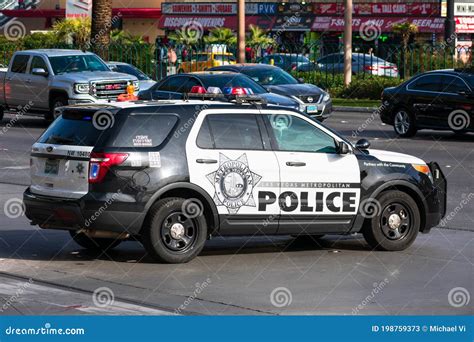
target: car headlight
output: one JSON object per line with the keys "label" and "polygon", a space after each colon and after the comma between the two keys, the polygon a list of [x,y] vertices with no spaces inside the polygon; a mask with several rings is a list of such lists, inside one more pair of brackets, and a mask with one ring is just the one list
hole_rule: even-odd
{"label": "car headlight", "polygon": [[412,164],[413,168],[419,172],[422,173],[426,174],[433,184],[434,181],[433,176],[429,167],[425,164]]}
{"label": "car headlight", "polygon": [[74,85],[74,89],[76,93],[83,94],[88,94],[90,90],[90,85],[87,83],[77,83]]}
{"label": "car headlight", "polygon": [[133,81],[133,85],[135,89],[135,91],[139,91],[140,89],[139,81]]}
{"label": "car headlight", "polygon": [[323,97],[323,102],[327,102],[331,99],[329,93],[325,93]]}
{"label": "car headlight", "polygon": [[305,112],[306,108],[307,107],[303,104],[300,104],[299,107],[299,111],[304,112]]}

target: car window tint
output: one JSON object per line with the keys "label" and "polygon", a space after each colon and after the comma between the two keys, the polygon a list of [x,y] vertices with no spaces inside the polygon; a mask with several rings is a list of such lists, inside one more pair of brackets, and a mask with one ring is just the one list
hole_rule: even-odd
{"label": "car window tint", "polygon": [[150,78],[138,69],[134,67],[129,65],[124,65],[120,64],[115,66],[114,71],[115,71],[132,75],[138,78],[138,80],[146,80],[150,79]]}
{"label": "car window tint", "polygon": [[34,56],[31,63],[30,69],[30,73],[34,70],[32,69],[39,68],[46,70],[44,71],[48,71],[47,65],[43,59],[43,58],[36,56]]}
{"label": "car window tint", "polygon": [[462,92],[466,92],[469,90],[468,89],[464,81],[457,77],[449,76],[443,76],[442,89],[443,92],[454,93]]}
{"label": "car window tint", "polygon": [[438,75],[426,75],[428,76],[423,76],[419,78],[414,82],[410,84],[409,89],[415,90],[426,91],[430,91],[439,92],[440,90],[440,84],[439,80],[440,76]]}
{"label": "car window tint", "polygon": [[179,92],[188,93],[190,93],[193,86],[201,86],[201,84],[194,78],[190,77],[184,82],[180,88]]}
{"label": "car window tint", "polygon": [[27,55],[16,55],[14,58],[11,69],[11,72],[18,73],[25,73],[27,69],[27,65],[29,60],[29,56]]}
{"label": "car window tint", "polygon": [[200,148],[210,149],[214,147],[211,136],[209,128],[209,124],[207,119],[206,118],[203,122],[198,135],[197,140],[197,146],[202,147]]}
{"label": "car window tint", "polygon": [[161,145],[168,136],[179,119],[174,115],[160,114],[144,115],[141,114],[137,115],[132,115],[128,116],[122,127],[111,140],[110,147],[132,147],[136,148],[145,147],[155,147]]}
{"label": "car window tint", "polygon": [[323,153],[336,153],[337,150],[335,140],[329,135],[322,131],[317,127],[302,119],[295,116],[277,115],[268,115],[277,144],[278,151],[312,152]]}
{"label": "car window tint", "polygon": [[[263,144],[256,116],[255,115],[233,114],[227,115],[213,114],[206,117],[208,121],[210,135],[212,138],[212,142],[213,148],[218,149],[258,150],[263,150]],[[206,131],[203,131],[202,141],[205,141],[204,135]]]}
{"label": "car window tint", "polygon": [[206,54],[198,54],[197,57],[197,61],[200,62],[208,61],[210,55]]}
{"label": "car window tint", "polygon": [[178,77],[171,77],[163,82],[158,88],[158,90],[163,91],[180,92],[184,85],[187,80],[187,77],[180,76]]}

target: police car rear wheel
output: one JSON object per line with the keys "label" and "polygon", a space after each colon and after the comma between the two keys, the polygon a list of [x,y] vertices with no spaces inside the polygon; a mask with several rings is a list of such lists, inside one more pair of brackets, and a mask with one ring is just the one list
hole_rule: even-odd
{"label": "police car rear wheel", "polygon": [[200,253],[204,246],[207,235],[207,224],[202,212],[192,216],[185,212],[186,200],[182,198],[169,198],[158,201],[151,209],[150,214],[144,227],[142,242],[150,255],[155,259],[162,262],[171,263],[184,263],[190,261]]}
{"label": "police car rear wheel", "polygon": [[118,246],[122,241],[120,240],[104,238],[93,238],[89,237],[83,233],[78,233],[75,231],[69,231],[70,235],[77,244],[84,248],[91,250],[104,251],[112,249]]}
{"label": "police car rear wheel", "polygon": [[390,191],[383,193],[377,200],[381,205],[377,207],[381,209],[374,217],[370,218],[363,230],[364,237],[370,246],[375,249],[389,251],[399,251],[408,248],[414,241],[420,228],[420,213],[416,203],[409,195],[400,191]]}

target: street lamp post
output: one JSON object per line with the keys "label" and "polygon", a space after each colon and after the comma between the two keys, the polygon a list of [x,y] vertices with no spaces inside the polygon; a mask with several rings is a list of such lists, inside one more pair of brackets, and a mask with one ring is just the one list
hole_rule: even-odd
{"label": "street lamp post", "polygon": [[245,0],[238,0],[238,59],[239,63],[245,63]]}
{"label": "street lamp post", "polygon": [[352,73],[352,18],[353,4],[352,0],[345,0],[345,7],[344,18],[345,22],[344,35],[344,85],[346,88],[351,83]]}

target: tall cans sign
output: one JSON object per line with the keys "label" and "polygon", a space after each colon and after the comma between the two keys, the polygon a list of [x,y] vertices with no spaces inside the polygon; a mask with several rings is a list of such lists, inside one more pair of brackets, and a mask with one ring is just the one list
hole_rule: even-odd
{"label": "tall cans sign", "polygon": [[94,0],[67,0],[66,3],[66,18],[78,18],[89,17],[91,16],[92,8],[92,1]]}

